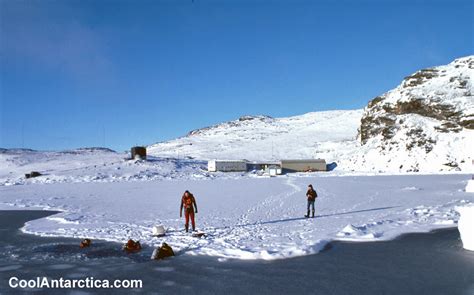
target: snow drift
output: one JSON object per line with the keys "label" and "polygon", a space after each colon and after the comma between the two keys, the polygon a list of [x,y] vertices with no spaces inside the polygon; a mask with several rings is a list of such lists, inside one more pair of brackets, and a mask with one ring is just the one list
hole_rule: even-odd
{"label": "snow drift", "polygon": [[474,251],[474,205],[469,205],[455,208],[460,213],[460,217],[458,223],[458,230],[459,230],[464,249]]}
{"label": "snow drift", "polygon": [[474,179],[470,179],[469,181],[468,179],[468,182],[465,188],[466,193],[467,192],[474,193]]}

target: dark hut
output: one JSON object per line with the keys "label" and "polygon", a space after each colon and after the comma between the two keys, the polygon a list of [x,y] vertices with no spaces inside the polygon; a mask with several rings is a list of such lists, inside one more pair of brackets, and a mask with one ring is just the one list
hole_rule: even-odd
{"label": "dark hut", "polygon": [[131,148],[131,158],[133,159],[137,159],[146,160],[146,147],[136,146]]}

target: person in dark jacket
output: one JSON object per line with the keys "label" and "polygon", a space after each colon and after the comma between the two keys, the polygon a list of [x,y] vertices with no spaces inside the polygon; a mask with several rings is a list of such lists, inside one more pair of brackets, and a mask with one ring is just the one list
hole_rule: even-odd
{"label": "person in dark jacket", "polygon": [[306,194],[307,200],[307,215],[305,215],[306,218],[310,217],[310,206],[312,209],[312,216],[314,219],[315,209],[315,199],[317,198],[317,194],[312,185],[310,183]]}
{"label": "person in dark jacket", "polygon": [[184,207],[185,215],[185,228],[186,232],[188,232],[189,226],[189,220],[191,217],[192,229],[194,232],[195,230],[195,218],[194,214],[198,212],[196,202],[194,196],[187,190],[186,190],[182,197],[180,208],[180,217],[182,217],[182,212]]}

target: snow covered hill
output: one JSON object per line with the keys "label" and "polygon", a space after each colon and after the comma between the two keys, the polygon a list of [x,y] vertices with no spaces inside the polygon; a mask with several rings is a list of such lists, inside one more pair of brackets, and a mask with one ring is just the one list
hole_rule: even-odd
{"label": "snow covered hill", "polygon": [[362,114],[362,110],[350,110],[346,111],[336,111],[314,112],[287,118],[273,118],[266,116],[246,116],[236,120],[201,129],[191,131],[187,136],[165,142],[152,145],[147,148],[149,153],[158,156],[177,157],[188,156],[200,159],[237,159],[260,160],[277,160],[287,158],[304,158],[325,157],[332,159],[337,158],[337,154],[352,150],[361,144],[356,141],[357,131]]}
{"label": "snow covered hill", "polygon": [[234,159],[267,160],[290,158],[324,158],[328,162],[338,162],[338,171],[363,171],[396,173],[413,172],[427,172],[472,171],[473,152],[467,147],[474,146],[474,55],[458,59],[447,65],[421,70],[405,78],[399,86],[388,92],[371,100],[365,110],[315,112],[299,116],[284,118],[273,118],[266,116],[248,116],[232,121],[193,131],[186,136],[173,140],[152,145],[148,147],[150,153],[157,156],[180,157],[187,156],[200,159]]}

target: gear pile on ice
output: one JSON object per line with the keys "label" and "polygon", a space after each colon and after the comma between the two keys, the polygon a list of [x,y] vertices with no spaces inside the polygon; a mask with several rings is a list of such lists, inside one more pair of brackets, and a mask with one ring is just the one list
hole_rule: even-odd
{"label": "gear pile on ice", "polygon": [[173,250],[167,243],[163,243],[161,247],[156,248],[153,252],[151,259],[156,260],[160,260],[169,257],[175,256],[175,254]]}
{"label": "gear pile on ice", "polygon": [[86,238],[87,239],[82,240],[80,244],[80,248],[86,248],[90,246],[91,244],[91,240]]}
{"label": "gear pile on ice", "polygon": [[124,250],[128,253],[134,253],[138,252],[142,249],[141,245],[139,241],[136,241],[136,242],[131,239],[129,239],[127,243],[123,246],[123,250]]}

